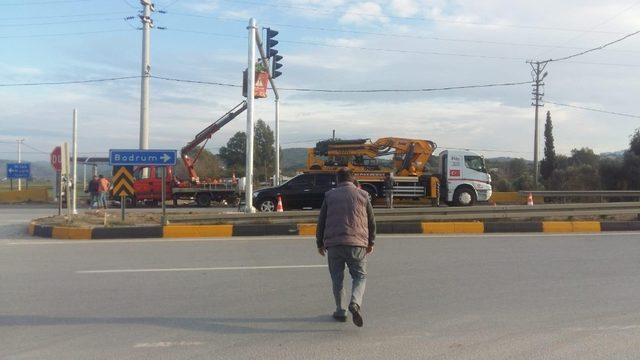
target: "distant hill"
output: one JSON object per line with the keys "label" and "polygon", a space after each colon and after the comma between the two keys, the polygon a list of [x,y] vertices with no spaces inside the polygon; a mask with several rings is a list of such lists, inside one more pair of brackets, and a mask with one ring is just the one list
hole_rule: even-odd
{"label": "distant hill", "polygon": [[282,150],[282,165],[281,163],[282,171],[286,174],[294,174],[297,170],[302,169],[306,166],[307,148],[286,148]]}

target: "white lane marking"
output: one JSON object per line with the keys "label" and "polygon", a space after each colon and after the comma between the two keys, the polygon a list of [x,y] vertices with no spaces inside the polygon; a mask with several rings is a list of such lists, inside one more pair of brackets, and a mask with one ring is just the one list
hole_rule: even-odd
{"label": "white lane marking", "polygon": [[[18,242],[13,241],[6,244],[14,246],[33,245],[58,245],[81,244],[114,244],[127,243],[184,242],[208,242],[231,241],[262,241],[285,240],[304,240],[313,239],[313,236],[286,235],[280,236],[264,236],[242,237],[212,238],[182,238],[178,239],[164,238],[140,239],[87,240],[49,240],[45,241],[31,240],[26,240]],[[512,238],[521,237],[581,237],[585,236],[600,237],[613,235],[620,236],[639,236],[640,232],[632,232],[622,231],[620,232],[575,233],[539,233],[535,232],[529,233],[489,233],[467,234],[381,234],[377,235],[377,239],[416,239],[420,238],[430,240],[430,239],[453,238],[497,238],[508,237]]]}
{"label": "white lane marking", "polygon": [[620,325],[615,325],[611,326],[591,327],[580,327],[568,328],[568,330],[573,331],[579,332],[584,331],[619,331],[632,330],[636,330],[640,329],[640,325],[628,325],[624,326]]}
{"label": "white lane marking", "polygon": [[76,274],[94,274],[117,273],[130,273],[153,272],[173,272],[196,271],[215,271],[238,270],[262,270],[285,269],[308,268],[323,268],[328,266],[326,265],[286,265],[282,266],[254,266],[232,267],[208,267],[194,268],[164,268],[132,269],[123,269],[101,270],[90,270],[76,271]]}
{"label": "white lane marking", "polygon": [[145,343],[139,343],[134,345],[134,348],[165,348],[170,347],[191,346],[195,346],[202,345],[205,343],[197,341],[161,341],[163,342]]}

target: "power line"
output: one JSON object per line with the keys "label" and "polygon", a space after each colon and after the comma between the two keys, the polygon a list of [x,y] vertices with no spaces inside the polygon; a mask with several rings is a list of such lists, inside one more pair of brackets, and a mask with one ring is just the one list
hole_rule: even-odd
{"label": "power line", "polygon": [[102,19],[92,19],[70,20],[63,21],[45,22],[37,23],[15,24],[0,24],[0,27],[6,28],[7,27],[22,27],[35,26],[58,25],[63,25],[77,23],[95,22],[100,21],[104,22],[111,21],[118,21],[122,19],[118,18],[104,18]]}
{"label": "power line", "polygon": [[287,91],[310,92],[333,93],[378,93],[401,92],[425,92],[446,91],[451,90],[472,89],[483,88],[500,87],[522,85],[531,83],[531,81],[524,81],[522,82],[512,82],[502,83],[484,84],[472,85],[454,86],[434,88],[404,89],[351,89],[347,90],[337,89],[323,89],[301,88],[279,88],[280,90]]}
{"label": "power line", "polygon": [[106,78],[83,80],[60,81],[58,82],[44,82],[22,83],[10,83],[0,84],[0,87],[7,87],[30,86],[56,85],[80,84],[87,83],[93,83],[102,82],[123,80],[130,79],[136,79],[141,77],[139,76],[128,76],[126,77],[118,77]]}
{"label": "power line", "polygon": [[[323,47],[372,51],[392,53],[409,54],[430,55],[447,56],[451,56],[469,58],[476,58],[513,61],[523,61],[527,59],[521,58],[502,56],[496,56],[476,54],[453,53],[445,52],[426,51],[378,48],[342,45],[334,45],[315,42],[279,39],[280,43],[287,43]],[[170,31],[222,37],[237,38],[245,39],[247,37],[238,35],[200,31],[184,29],[167,28],[166,30]],[[569,63],[609,66],[636,67],[640,67],[638,64],[597,63],[583,62],[571,62]]]}
{"label": "power line", "polygon": [[35,34],[21,35],[0,35],[0,39],[13,38],[28,38],[49,37],[55,37],[72,36],[94,34],[105,33],[124,32],[128,32],[133,30],[125,29],[113,29],[111,30],[88,31],[82,32],[58,33]]}
{"label": "power line", "polygon": [[1,21],[10,20],[22,20],[45,19],[62,18],[85,17],[97,16],[112,15],[122,15],[128,13],[122,12],[103,12],[99,13],[86,13],[82,14],[60,15],[38,16],[11,17],[0,18]]}
{"label": "power line", "polygon": [[[499,27],[503,27],[554,31],[577,32],[583,32],[585,29],[576,29],[549,27],[545,27],[529,25],[500,24],[492,23],[483,23],[463,21],[456,20],[436,19],[425,17],[393,16],[394,15],[383,15],[353,11],[340,11],[344,14],[363,16],[381,19],[387,18],[391,19],[408,20],[414,20],[432,22],[437,22],[459,24],[478,26]],[[237,0],[224,0],[224,1],[236,4],[242,4],[264,6],[269,7],[305,10],[328,14],[333,14],[339,9],[324,9],[294,5],[276,4],[260,2]],[[619,32],[601,31],[592,31],[595,33],[620,34]]]}
{"label": "power line", "polygon": [[[583,36],[584,34],[592,32],[596,29],[603,25],[608,23],[619,16],[636,6],[640,4],[640,0],[633,3],[633,4],[612,16],[599,23],[587,30],[576,35],[572,37],[568,40],[563,42],[560,46],[553,46],[554,48],[558,48],[571,42]],[[539,57],[540,55],[536,56]]]}
{"label": "power line", "polygon": [[[501,60],[522,61],[527,59],[521,58],[501,56],[495,56],[475,54],[451,53],[443,52],[412,50],[392,49],[354,46],[342,45],[334,45],[315,42],[291,40],[278,40],[282,43],[288,43],[302,45],[307,45],[323,47],[360,50],[393,53],[429,55],[451,56],[472,58],[495,59]],[[166,30],[216,36],[240,38],[245,38],[245,36],[241,36],[226,34],[197,31],[182,29],[175,29],[171,28]]]}
{"label": "power line", "polygon": [[634,118],[640,118],[640,115],[636,115],[609,111],[598,109],[586,107],[567,104],[554,102],[550,101],[547,100],[546,102],[554,105],[585,110],[596,112],[603,113],[620,116]]}
{"label": "power line", "polygon": [[166,77],[153,75],[152,74],[151,78],[168,81],[187,83],[190,83],[206,85],[212,85],[230,87],[242,87],[242,85],[233,84],[229,83],[214,82],[184,79]]}
{"label": "power line", "polygon": [[[583,50],[583,47],[565,46],[559,46],[543,44],[495,41],[476,39],[452,38],[445,37],[417,35],[387,32],[376,32],[342,28],[320,27],[282,23],[274,23],[266,21],[265,25],[271,27],[283,27],[315,31],[344,33],[368,35],[383,37],[430,40],[449,42],[455,42],[513,46],[518,46],[542,48],[560,48],[578,50]],[[240,19],[212,16],[175,12],[165,12],[171,15],[200,18],[211,19],[231,22],[246,23],[246,19]],[[639,51],[627,50],[612,50],[617,51],[635,53]]]}
{"label": "power line", "polygon": [[24,2],[26,1],[12,3],[8,3],[0,4],[0,6],[23,6],[38,5],[57,4],[68,3],[87,2],[87,0],[45,0],[47,1],[42,1]]}
{"label": "power line", "polygon": [[[428,92],[454,90],[484,88],[522,85],[531,83],[531,81],[526,81],[522,82],[513,82],[471,85],[454,86],[435,88],[405,89],[324,89],[302,88],[291,88],[283,87],[278,89],[285,91],[306,92],[333,93],[378,93],[401,92]],[[226,83],[192,80],[152,76],[153,78],[170,81],[208,85],[212,85],[232,87],[242,87],[239,85]]]}
{"label": "power line", "polygon": [[27,144],[23,142],[22,145],[23,145],[31,149],[40,153],[48,154],[48,152],[44,151],[32,146]]}
{"label": "power line", "polygon": [[550,59],[544,62],[556,62],[566,60],[580,56],[594,51],[601,50],[609,46],[625,40],[626,39],[636,35],[640,32],[640,30],[631,33],[626,35],[613,41],[604,44],[597,47],[586,50],[567,56],[559,58],[554,59]]}

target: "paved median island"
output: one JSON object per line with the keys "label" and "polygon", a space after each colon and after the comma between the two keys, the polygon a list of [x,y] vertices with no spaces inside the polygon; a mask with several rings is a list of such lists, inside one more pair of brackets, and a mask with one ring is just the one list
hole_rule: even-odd
{"label": "paved median island", "polygon": [[[462,234],[535,232],[558,233],[590,233],[604,231],[640,231],[640,203],[636,202],[621,203],[563,204],[544,204],[532,206],[511,205],[503,206],[476,206],[463,208],[449,207],[408,207],[391,209],[375,208],[378,232],[382,234]],[[116,212],[99,210],[69,217],[55,216],[34,220],[29,227],[29,234],[36,236],[60,239],[112,239],[135,238],[185,238],[294,235],[303,236],[315,236],[318,211],[312,210],[246,214],[228,210],[213,211],[191,210],[184,212],[173,212],[162,218],[159,212],[130,212],[123,222]]]}
{"label": "paved median island", "polygon": [[[40,225],[35,222],[29,225],[29,235],[48,238],[71,240],[149,238],[204,238],[288,235],[309,236],[315,236],[316,225],[312,223],[282,224],[238,224],[192,225],[143,226],[85,227],[73,227],[50,225]],[[605,231],[640,231],[640,221],[554,221],[488,222],[471,221],[467,222],[379,222],[377,225],[379,234],[470,234],[493,233],[591,233]]]}

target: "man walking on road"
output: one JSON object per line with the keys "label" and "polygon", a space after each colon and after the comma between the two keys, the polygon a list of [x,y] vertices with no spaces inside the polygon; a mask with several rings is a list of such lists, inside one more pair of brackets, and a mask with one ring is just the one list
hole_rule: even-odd
{"label": "man walking on road", "polygon": [[348,309],[352,314],[354,324],[359,327],[363,327],[363,321],[361,309],[365,288],[366,276],[366,255],[372,253],[376,234],[376,226],[372,206],[366,191],[356,188],[352,172],[347,168],[341,168],[338,172],[338,186],[326,193],[317,224],[316,243],[319,254],[323,256],[327,255],[336,307],[333,317],[339,321],[346,322],[347,314],[342,301],[344,294],[343,285],[345,266],[346,265],[352,278],[352,293]]}

